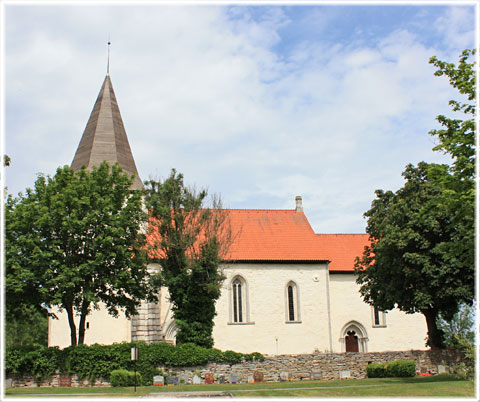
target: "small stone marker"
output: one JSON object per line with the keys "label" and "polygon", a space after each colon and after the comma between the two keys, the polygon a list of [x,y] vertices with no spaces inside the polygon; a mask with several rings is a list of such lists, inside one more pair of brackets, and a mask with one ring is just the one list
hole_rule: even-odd
{"label": "small stone marker", "polygon": [[154,376],[153,379],[153,385],[156,386],[163,386],[164,384],[164,377],[162,376]]}
{"label": "small stone marker", "polygon": [[179,376],[179,382],[180,384],[185,383],[185,384],[188,383],[189,379],[188,375],[183,374]]}
{"label": "small stone marker", "polygon": [[264,380],[264,376],[263,372],[257,371],[255,371],[253,376],[254,378],[254,382],[263,382]]}
{"label": "small stone marker", "polygon": [[221,375],[219,378],[219,383],[221,384],[225,384],[227,382],[225,378],[225,376]]}
{"label": "small stone marker", "polygon": [[231,384],[235,384],[239,382],[239,376],[233,373],[229,375],[229,381]]}
{"label": "small stone marker", "polygon": [[199,376],[195,374],[192,381],[193,384],[201,384],[202,382],[201,376],[200,378]]}
{"label": "small stone marker", "polygon": [[321,380],[322,378],[322,373],[318,372],[311,372],[310,375],[310,380]]}
{"label": "small stone marker", "polygon": [[62,387],[71,387],[72,385],[72,378],[70,377],[60,377],[59,380],[59,386]]}
{"label": "small stone marker", "polygon": [[347,378],[351,378],[351,374],[350,370],[342,370],[344,371],[340,371],[339,374],[341,379]]}
{"label": "small stone marker", "polygon": [[211,373],[206,373],[205,376],[205,383],[208,384],[214,384],[215,380],[214,379],[214,375]]}
{"label": "small stone marker", "polygon": [[179,381],[179,377],[177,376],[167,376],[167,385],[178,385]]}
{"label": "small stone marker", "polygon": [[289,373],[287,372],[281,372],[280,375],[280,381],[288,381],[289,379]]}
{"label": "small stone marker", "polygon": [[248,375],[248,383],[254,383],[254,379],[253,375]]}
{"label": "small stone marker", "polygon": [[446,371],[446,369],[444,365],[438,365],[437,368],[437,373],[440,374],[445,373]]}

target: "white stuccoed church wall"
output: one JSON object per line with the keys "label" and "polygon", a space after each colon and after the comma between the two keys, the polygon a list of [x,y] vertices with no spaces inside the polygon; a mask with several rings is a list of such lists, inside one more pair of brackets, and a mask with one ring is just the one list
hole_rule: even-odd
{"label": "white stuccoed church wall", "polygon": [[[426,325],[422,314],[409,315],[396,310],[386,313],[386,326],[377,327],[373,325],[372,308],[361,300],[354,274],[328,273],[326,264],[252,264],[238,263],[224,266],[225,280],[222,287],[222,294],[216,304],[217,314],[213,331],[214,347],[223,350],[232,350],[245,353],[258,352],[271,355],[312,353],[316,351],[341,353],[345,351],[344,334],[348,323],[352,322],[361,326],[365,333],[365,352],[416,350],[425,349]],[[85,337],[85,344],[108,344],[143,339],[154,342],[165,337],[169,340],[174,339],[166,337],[172,321],[167,289],[161,289],[160,303],[145,310],[144,315],[148,324],[129,320],[121,312],[118,318],[111,317],[103,307],[98,311],[94,311],[86,318],[89,325]],[[245,323],[235,324],[232,317],[232,280],[240,274],[247,284],[247,315]],[[65,312],[58,314],[60,320],[49,320],[49,346],[66,347],[70,345],[70,332]],[[298,288],[299,322],[287,322],[286,286],[292,280]],[[151,331],[161,331],[153,336]]]}
{"label": "white stuccoed church wall", "polygon": [[424,316],[420,314],[406,314],[396,309],[385,313],[385,326],[374,327],[372,307],[364,303],[359,292],[359,286],[355,282],[354,274],[338,274],[332,273],[330,277],[330,286],[334,343],[334,352],[344,352],[342,339],[344,335],[342,331],[347,323],[354,321],[362,325],[367,334],[366,352],[417,350],[424,350],[427,331],[426,322]]}
{"label": "white stuccoed church wall", "polygon": [[[217,314],[213,331],[214,347],[224,350],[228,349],[245,353],[258,352],[270,354],[311,353],[315,350],[325,350],[329,348],[328,326],[326,264],[254,264],[238,263],[225,266],[224,273],[227,277],[222,288],[222,294],[217,303]],[[246,282],[248,293],[247,300],[249,312],[246,323],[236,324],[232,322],[232,280],[240,274]],[[299,322],[287,322],[286,286],[292,280],[298,288],[299,302]]]}
{"label": "white stuccoed church wall", "polygon": [[[131,321],[127,319],[123,313],[119,314],[118,318],[111,317],[102,303],[99,310],[94,310],[88,315],[87,320],[89,327],[85,332],[85,344],[89,345],[94,343],[103,344],[110,344],[124,342],[130,342],[131,338]],[[53,310],[59,319],[55,319],[49,318],[48,339],[48,346],[57,346],[64,348],[71,345],[70,334],[70,328],[68,322],[67,314],[64,312],[59,313],[57,309]],[[77,326],[77,337],[78,335],[78,327],[79,317],[75,317],[75,321]]]}

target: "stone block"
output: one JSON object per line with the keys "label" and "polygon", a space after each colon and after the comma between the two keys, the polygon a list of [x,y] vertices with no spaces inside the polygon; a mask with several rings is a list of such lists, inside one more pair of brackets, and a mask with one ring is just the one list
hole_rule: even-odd
{"label": "stone block", "polygon": [[264,373],[260,371],[255,371],[253,375],[254,379],[254,382],[263,382],[264,380]]}
{"label": "stone block", "polygon": [[166,382],[167,380],[167,385],[178,385],[179,381],[179,377],[177,376],[167,376]]}
{"label": "stone block", "polygon": [[310,375],[310,379],[313,380],[319,380],[323,378],[323,376],[321,372],[311,372]]}
{"label": "stone block", "polygon": [[205,383],[208,384],[214,384],[215,382],[213,373],[206,373],[205,376]]}
{"label": "stone block", "polygon": [[288,381],[290,377],[289,378],[289,373],[284,371],[282,372],[280,372],[280,380],[283,381]]}
{"label": "stone block", "polygon": [[71,387],[72,385],[72,378],[70,377],[59,377],[59,387]]}

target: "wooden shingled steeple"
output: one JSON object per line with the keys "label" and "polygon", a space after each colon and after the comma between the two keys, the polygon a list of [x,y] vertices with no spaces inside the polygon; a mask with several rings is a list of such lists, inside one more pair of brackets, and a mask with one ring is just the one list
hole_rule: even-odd
{"label": "wooden shingled steeple", "polygon": [[131,175],[135,175],[135,180],[132,186],[133,189],[142,189],[143,185],[138,173],[128,140],[118,105],[108,72],[104,81],[73,159],[71,166],[73,170],[78,170],[84,165],[89,169],[100,164],[106,160],[111,166],[118,162],[121,168],[127,173]]}

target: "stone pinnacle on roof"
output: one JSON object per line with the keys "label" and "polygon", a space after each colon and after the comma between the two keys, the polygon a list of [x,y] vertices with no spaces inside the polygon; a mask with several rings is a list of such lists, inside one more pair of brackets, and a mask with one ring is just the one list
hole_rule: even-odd
{"label": "stone pinnacle on roof", "polygon": [[108,72],[104,81],[73,159],[71,166],[73,170],[79,170],[84,164],[89,170],[94,166],[98,166],[104,161],[112,165],[118,162],[120,167],[127,173],[136,176],[131,189],[142,189],[143,185],[138,173],[128,140],[110,78]]}

